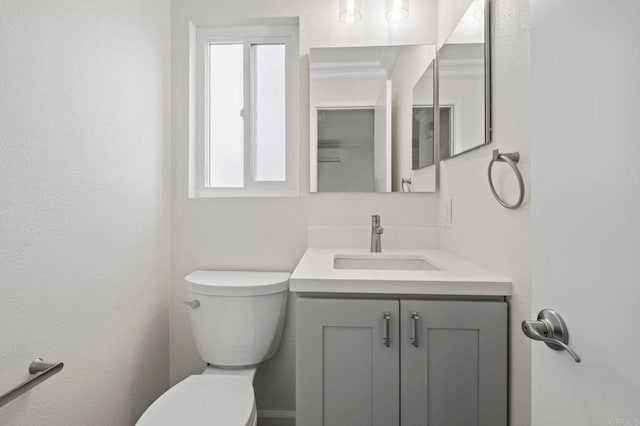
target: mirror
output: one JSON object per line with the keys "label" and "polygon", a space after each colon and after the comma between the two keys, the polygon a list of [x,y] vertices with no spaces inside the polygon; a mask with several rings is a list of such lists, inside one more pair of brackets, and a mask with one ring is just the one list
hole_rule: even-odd
{"label": "mirror", "polygon": [[[433,122],[435,45],[405,45],[331,48],[311,48],[310,53],[310,125],[311,129],[310,182],[311,192],[434,192],[436,188],[436,169],[434,151]],[[414,89],[417,85],[420,91],[419,105],[424,107],[417,125],[425,131],[414,141],[415,114]]]}
{"label": "mirror", "polygon": [[413,88],[412,123],[412,161],[411,166],[413,171],[417,174],[421,170],[435,165],[435,152],[434,148],[435,132],[435,123],[433,87],[435,59],[427,69]]}
{"label": "mirror", "polygon": [[438,51],[439,107],[440,159],[444,160],[462,154],[491,142],[491,121],[490,30],[490,0],[465,1],[451,2],[446,6],[452,18],[449,31],[444,27],[446,41]]}

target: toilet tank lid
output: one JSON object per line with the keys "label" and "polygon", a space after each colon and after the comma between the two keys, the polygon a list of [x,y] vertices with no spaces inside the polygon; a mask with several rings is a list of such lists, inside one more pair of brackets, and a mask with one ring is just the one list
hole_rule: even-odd
{"label": "toilet tank lid", "polygon": [[185,286],[188,291],[198,294],[220,296],[249,296],[264,295],[282,292],[287,290],[289,286],[289,278],[291,274],[287,272],[265,272],[243,271],[224,271],[198,270],[192,272],[185,277]]}

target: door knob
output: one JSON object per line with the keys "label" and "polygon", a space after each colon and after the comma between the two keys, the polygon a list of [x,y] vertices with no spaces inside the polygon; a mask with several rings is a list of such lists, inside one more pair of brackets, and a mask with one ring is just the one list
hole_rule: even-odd
{"label": "door knob", "polygon": [[539,313],[537,321],[522,321],[522,327],[523,333],[528,337],[534,340],[542,341],[550,348],[554,350],[566,350],[572,357],[576,363],[581,363],[581,357],[573,350],[568,345],[569,339],[569,335],[567,327],[562,317],[555,311],[551,309],[544,309]]}

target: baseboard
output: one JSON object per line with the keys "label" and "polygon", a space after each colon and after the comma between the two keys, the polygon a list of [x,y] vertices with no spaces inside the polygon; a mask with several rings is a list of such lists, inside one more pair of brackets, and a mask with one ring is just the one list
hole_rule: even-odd
{"label": "baseboard", "polygon": [[258,410],[258,426],[296,426],[296,411],[272,410]]}

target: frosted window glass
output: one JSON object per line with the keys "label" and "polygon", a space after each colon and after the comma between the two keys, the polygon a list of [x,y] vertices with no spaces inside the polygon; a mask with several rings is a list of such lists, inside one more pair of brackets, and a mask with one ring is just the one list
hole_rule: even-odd
{"label": "frosted window glass", "polygon": [[209,44],[209,51],[209,167],[209,187],[220,188],[244,188],[244,123],[241,115],[244,103],[243,44]]}
{"label": "frosted window glass", "polygon": [[252,46],[254,83],[255,120],[254,125],[254,180],[259,181],[286,181],[286,163],[285,78],[285,44],[262,44]]}

